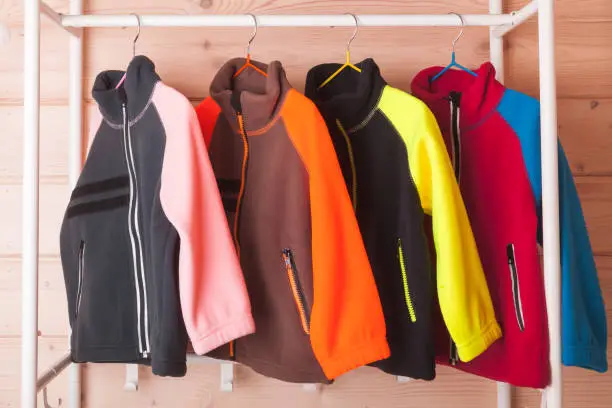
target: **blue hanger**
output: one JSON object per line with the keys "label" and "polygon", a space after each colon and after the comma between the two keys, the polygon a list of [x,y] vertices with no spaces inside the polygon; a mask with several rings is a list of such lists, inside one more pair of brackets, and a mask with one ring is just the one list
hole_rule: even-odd
{"label": "blue hanger", "polygon": [[449,70],[451,67],[456,67],[474,76],[477,76],[477,74],[471,70],[467,68],[456,62],[455,51],[455,45],[460,38],[463,34],[464,21],[460,14],[452,12],[448,14],[453,14],[457,16],[460,20],[461,25],[461,29],[459,35],[453,40],[452,45],[451,62],[441,71],[432,78],[431,77],[430,83],[436,80]]}

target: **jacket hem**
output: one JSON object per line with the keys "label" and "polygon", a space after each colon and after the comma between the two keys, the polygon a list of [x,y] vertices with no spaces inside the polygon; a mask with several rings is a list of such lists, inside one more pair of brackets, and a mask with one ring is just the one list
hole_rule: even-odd
{"label": "jacket hem", "polygon": [[192,341],[192,345],[195,352],[199,355],[205,354],[235,339],[251,334],[255,332],[255,325],[251,314],[245,314],[244,316],[227,324],[218,327],[214,329],[206,335]]}
{"label": "jacket hem", "polygon": [[482,329],[481,332],[465,343],[457,344],[457,351],[462,362],[469,362],[481,354],[492,344],[502,336],[501,328],[495,320],[493,320]]}
{"label": "jacket hem", "polygon": [[313,383],[330,384],[331,382],[323,373],[321,369],[309,370],[300,369],[300,367],[291,366],[280,364],[249,356],[242,353],[237,357],[237,362],[250,368],[259,374],[286,382],[303,384],[306,383]]}
{"label": "jacket hem", "polygon": [[373,339],[354,348],[347,350],[341,355],[328,360],[320,364],[325,374],[329,379],[334,379],[343,374],[359,367],[381,360],[388,358],[390,355],[390,351],[386,337]]}
{"label": "jacket hem", "polygon": [[568,346],[564,345],[562,353],[562,361],[565,366],[574,366],[595,371],[601,373],[605,373],[608,369],[608,365],[606,351],[604,348],[583,346],[578,345],[574,346]]}
{"label": "jacket hem", "polygon": [[151,364],[152,371],[154,375],[165,377],[165,376],[176,377],[182,377],[186,375],[187,368],[186,365],[186,361],[178,361],[164,360],[160,361],[158,360],[152,359]]}

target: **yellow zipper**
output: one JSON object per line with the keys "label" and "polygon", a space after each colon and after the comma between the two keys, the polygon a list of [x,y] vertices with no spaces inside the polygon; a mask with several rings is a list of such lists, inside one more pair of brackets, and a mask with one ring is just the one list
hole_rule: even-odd
{"label": "yellow zipper", "polygon": [[403,286],[405,298],[406,305],[409,313],[410,319],[413,323],[416,322],[416,315],[410,294],[405,264],[404,254],[401,239],[398,239],[398,255],[402,276]]}
{"label": "yellow zipper", "polygon": [[356,169],[353,152],[352,145],[349,137],[342,125],[340,121],[337,118],[336,123],[338,128],[342,134],[346,142],[352,174],[352,186],[351,190],[353,207],[356,212],[357,205],[357,182]]}

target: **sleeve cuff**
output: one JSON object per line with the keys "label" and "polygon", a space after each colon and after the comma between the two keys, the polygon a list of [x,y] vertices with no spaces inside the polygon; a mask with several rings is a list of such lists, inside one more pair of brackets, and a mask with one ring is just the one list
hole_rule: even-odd
{"label": "sleeve cuff", "polygon": [[251,314],[248,314],[239,319],[215,329],[206,335],[198,338],[191,340],[194,351],[199,355],[202,355],[227,343],[238,338],[251,334],[255,332],[255,325]]}
{"label": "sleeve cuff", "polygon": [[390,350],[386,338],[373,339],[357,347],[346,351],[341,355],[324,361],[318,360],[327,378],[331,380],[347,372],[370,363],[388,358],[390,355]]}
{"label": "sleeve cuff", "polygon": [[501,329],[497,322],[493,320],[482,329],[481,332],[467,342],[461,344],[457,344],[457,351],[462,362],[469,362],[484,352],[491,345],[497,340],[502,337]]}

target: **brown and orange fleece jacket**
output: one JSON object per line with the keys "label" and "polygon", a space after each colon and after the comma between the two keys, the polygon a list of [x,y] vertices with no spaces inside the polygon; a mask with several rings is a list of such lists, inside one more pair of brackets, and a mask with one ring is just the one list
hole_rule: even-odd
{"label": "brown and orange fleece jacket", "polygon": [[256,332],[212,353],[216,357],[238,361],[267,376],[293,382],[326,382],[352,369],[389,356],[385,323],[377,289],[352,206],[326,125],[313,103],[291,87],[279,62],[269,64],[253,63],[266,72],[267,77],[250,68],[234,78],[234,74],[244,63],[244,59],[232,59],[222,67],[211,84],[210,95],[196,109],[242,266],[256,324]]}

